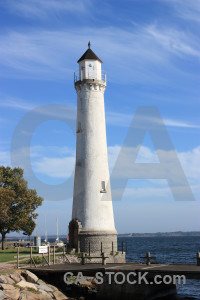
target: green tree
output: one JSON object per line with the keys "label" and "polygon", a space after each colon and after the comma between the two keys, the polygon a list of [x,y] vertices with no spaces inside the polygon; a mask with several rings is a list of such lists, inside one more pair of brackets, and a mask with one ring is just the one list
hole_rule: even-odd
{"label": "green tree", "polygon": [[2,249],[4,249],[4,245],[6,234],[13,231],[19,231],[24,229],[28,221],[36,219],[38,214],[34,213],[37,207],[42,204],[43,198],[38,196],[36,190],[30,189],[29,190],[27,181],[23,177],[23,170],[20,168],[13,168],[8,167],[0,166],[0,222],[0,232],[2,236]]}

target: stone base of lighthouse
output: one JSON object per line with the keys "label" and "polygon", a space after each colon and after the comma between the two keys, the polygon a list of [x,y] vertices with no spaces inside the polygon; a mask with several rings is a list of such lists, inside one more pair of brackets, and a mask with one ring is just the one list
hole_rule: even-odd
{"label": "stone base of lighthouse", "polygon": [[80,252],[89,253],[93,256],[96,255],[100,256],[102,252],[109,254],[112,252],[115,253],[117,252],[117,233],[116,231],[112,231],[106,230],[107,231],[88,230],[82,229],[82,225],[80,221],[76,219],[73,219],[69,224],[69,248],[71,249],[75,249],[76,252]]}
{"label": "stone base of lighthouse", "polygon": [[99,255],[103,252],[109,255],[111,251],[116,252],[117,250],[117,233],[115,232],[101,231],[89,231],[85,230],[81,231],[80,230],[79,236],[80,248],[80,252],[90,253],[95,255]]}

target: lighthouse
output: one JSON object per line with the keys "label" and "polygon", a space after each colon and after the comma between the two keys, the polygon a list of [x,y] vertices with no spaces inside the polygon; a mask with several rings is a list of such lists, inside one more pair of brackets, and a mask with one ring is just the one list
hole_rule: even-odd
{"label": "lighthouse", "polygon": [[108,162],[105,115],[104,100],[104,94],[106,87],[106,75],[101,70],[102,62],[91,49],[89,41],[87,50],[78,61],[79,67],[79,73],[74,75],[74,82],[77,95],[77,119],[76,142],[76,158],[73,199],[72,219],[69,224],[69,242],[70,248],[74,248],[79,252],[84,252],[94,254],[99,254],[102,252],[109,253],[114,250],[117,251],[117,233],[115,228],[112,201]]}

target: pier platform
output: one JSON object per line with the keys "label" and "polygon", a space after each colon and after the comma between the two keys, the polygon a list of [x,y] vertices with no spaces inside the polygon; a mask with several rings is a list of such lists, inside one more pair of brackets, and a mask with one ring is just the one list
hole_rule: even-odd
{"label": "pier platform", "polygon": [[[83,290],[79,289],[80,285],[73,285],[72,287],[68,287],[64,280],[64,273],[71,272],[75,277],[80,271],[83,276],[90,277],[96,277],[97,272],[102,273],[102,284],[97,284],[95,292],[97,294],[92,295],[88,298],[88,293],[85,299],[102,299],[108,300],[113,299],[118,300],[125,299],[123,300],[135,299],[140,300],[177,299],[173,297],[177,294],[177,280],[168,282],[163,280],[166,276],[169,279],[178,276],[185,277],[185,279],[200,279],[200,266],[192,264],[173,264],[169,265],[161,264],[155,264],[147,265],[140,263],[133,263],[111,264],[104,265],[92,263],[90,263],[83,265],[75,263],[58,264],[47,266],[42,266],[35,268],[27,268],[40,278],[59,287],[62,291],[68,295],[69,289],[71,289],[71,296],[77,295],[80,291],[80,296]],[[147,280],[139,283],[139,278],[145,275]],[[154,280],[157,276],[161,281],[159,284]],[[137,284],[132,284],[134,279]],[[132,276],[129,275],[132,271]],[[122,282],[123,278],[126,280]]]}
{"label": "pier platform", "polygon": [[144,264],[129,263],[121,264],[108,264],[105,266],[98,264],[90,263],[83,265],[75,263],[69,264],[58,264],[47,266],[42,266],[38,267],[26,268],[38,275],[44,273],[61,273],[72,272],[75,276],[78,272],[82,272],[86,276],[95,276],[96,273],[99,272],[105,273],[106,271],[121,272],[144,272],[148,271],[148,272],[153,274],[172,275],[184,275],[188,278],[193,279],[200,279],[200,266],[192,264],[168,264],[170,265],[162,264],[152,264],[148,266]]}

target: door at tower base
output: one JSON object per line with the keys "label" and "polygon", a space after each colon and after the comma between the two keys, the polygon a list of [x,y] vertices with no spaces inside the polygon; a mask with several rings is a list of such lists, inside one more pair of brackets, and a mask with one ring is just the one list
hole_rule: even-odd
{"label": "door at tower base", "polygon": [[104,98],[104,92],[106,88],[106,77],[102,77],[101,65],[102,61],[95,55],[93,51],[89,48],[78,61],[79,65],[79,75],[74,76],[75,82],[74,82],[77,95],[77,120],[76,143],[76,157],[73,200],[72,219],[69,225],[69,243],[71,248],[79,252],[84,252],[93,254],[98,256],[103,252],[108,254],[117,251],[117,232],[115,228],[113,212],[112,199],[109,174],[106,133]]}
{"label": "door at tower base", "polygon": [[76,219],[72,219],[69,224],[69,248],[70,250],[75,249],[76,252],[80,252],[80,249],[79,244],[80,246],[79,239],[79,233],[82,227],[82,226],[81,222]]}

